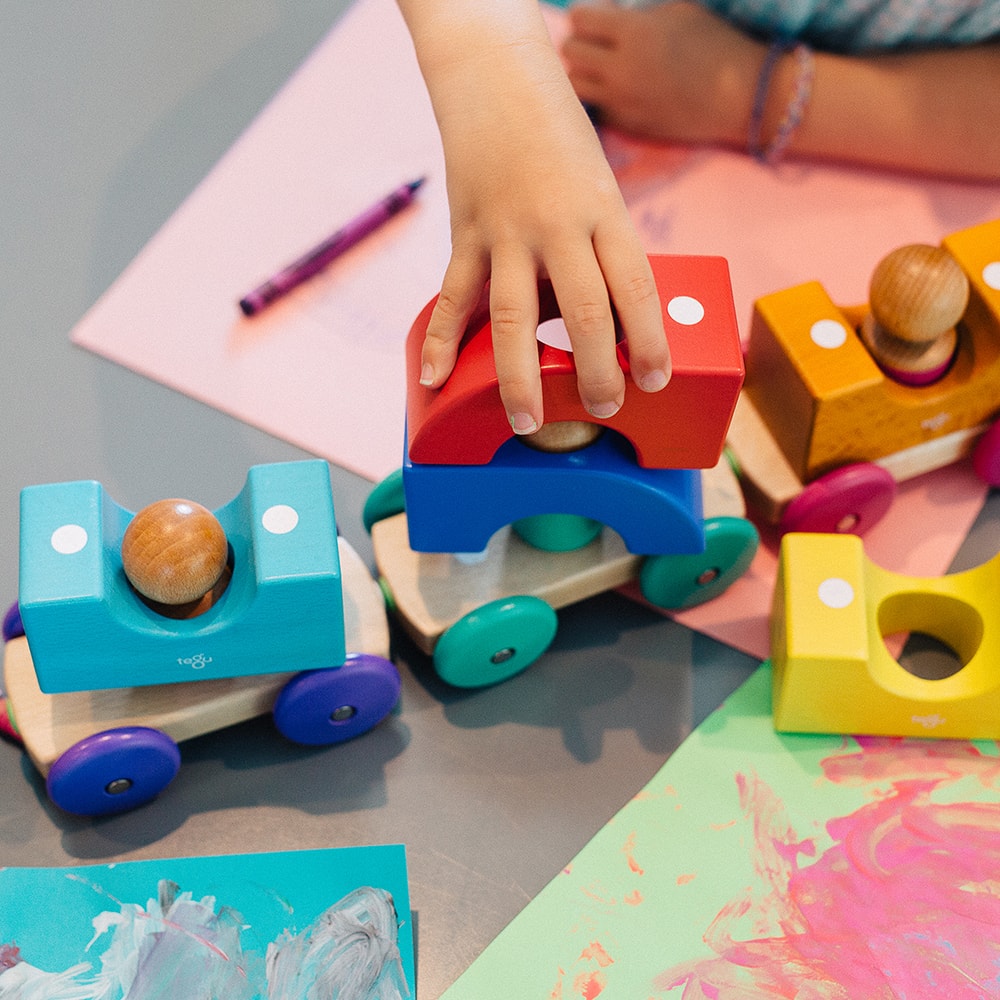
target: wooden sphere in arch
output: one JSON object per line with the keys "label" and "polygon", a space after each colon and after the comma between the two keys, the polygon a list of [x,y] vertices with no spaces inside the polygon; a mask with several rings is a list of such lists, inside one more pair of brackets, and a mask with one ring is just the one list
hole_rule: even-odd
{"label": "wooden sphere in arch", "polygon": [[125,573],[135,590],[151,601],[167,605],[181,605],[196,601],[212,589],[225,571],[228,558],[228,544],[224,530],[215,515],[202,505],[184,499],[165,499],[149,505],[137,513],[127,527],[122,542],[122,560]]}
{"label": "wooden sphere in arch", "polygon": [[541,428],[533,433],[519,438],[526,444],[538,450],[553,453],[564,453],[580,450],[592,443],[603,433],[603,427],[587,421],[556,421],[543,424]]}
{"label": "wooden sphere in arch", "polygon": [[951,330],[962,317],[969,299],[969,281],[955,259],[944,248],[921,244],[912,244],[895,249],[875,267],[870,283],[869,304],[875,320],[888,333],[903,341],[914,344],[927,344]]}

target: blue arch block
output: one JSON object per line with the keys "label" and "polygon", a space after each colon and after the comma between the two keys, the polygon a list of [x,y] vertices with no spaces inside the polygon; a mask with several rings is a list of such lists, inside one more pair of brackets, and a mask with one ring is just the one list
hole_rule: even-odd
{"label": "blue arch block", "polygon": [[701,479],[698,470],[646,469],[637,465],[631,445],[620,435],[607,429],[595,442],[580,450],[564,453],[541,452],[514,438],[504,443],[488,465],[474,466],[417,464],[404,457],[403,478],[410,547],[417,552],[478,552],[485,548],[493,532],[519,519],[540,514],[577,514],[600,522],[618,531],[630,552],[643,555],[700,553],[704,549]]}
{"label": "blue arch block", "polygon": [[148,607],[131,588],[122,569],[121,540],[133,514],[116,503],[98,482],[85,481],[27,487],[21,494],[19,606],[39,684],[46,693],[158,684],[339,666],[345,659],[342,587],[335,518],[327,464],[319,459],[252,467],[242,491],[230,502],[214,512],[226,533],[232,557],[232,578],[219,600],[206,613],[189,620],[168,619]]}

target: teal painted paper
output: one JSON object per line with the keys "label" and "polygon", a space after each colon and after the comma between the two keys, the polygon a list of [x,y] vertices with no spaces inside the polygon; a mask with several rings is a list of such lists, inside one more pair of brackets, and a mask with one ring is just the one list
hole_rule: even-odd
{"label": "teal painted paper", "polygon": [[[212,896],[216,910],[235,913],[242,952],[263,959],[268,946],[290,932],[301,932],[334,904],[363,885],[385,890],[391,895],[398,919],[398,948],[402,968],[411,996],[415,995],[414,946],[404,846],[397,845],[351,848],[183,858],[55,868],[7,868],[0,871],[0,943],[17,946],[21,960],[49,973],[62,972],[84,962],[93,966],[102,949],[96,945],[87,949],[96,936],[94,920],[102,914],[120,914],[124,903],[143,907],[156,898],[159,882],[169,880],[198,901]],[[202,995],[192,989],[191,997]]]}
{"label": "teal painted paper", "polygon": [[769,670],[766,665],[695,731],[655,776],[521,913],[445,994],[442,1000],[650,1000],[656,998],[739,1000],[758,996],[839,1000],[1000,996],[1000,760],[996,743],[778,735],[771,726]]}

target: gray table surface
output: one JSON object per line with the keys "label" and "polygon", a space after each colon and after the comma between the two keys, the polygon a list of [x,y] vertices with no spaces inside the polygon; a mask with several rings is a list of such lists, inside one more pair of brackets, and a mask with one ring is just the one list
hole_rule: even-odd
{"label": "gray table surface", "polygon": [[[438,683],[427,660],[401,640],[397,653],[404,686],[399,712],[377,730],[347,745],[313,751],[287,744],[264,718],[186,742],[180,775],[159,800],[130,814],[97,820],[69,817],[48,803],[43,783],[17,747],[0,743],[0,865],[55,865],[189,855],[402,842],[408,847],[420,1000],[434,1000],[521,909],[662,764],[686,734],[756,667],[755,661],[609,593],[563,611],[553,650],[521,676],[494,689],[462,694]],[[21,486],[93,477],[130,510],[170,494],[188,496],[214,507],[235,495],[251,464],[305,457],[304,452],[69,344],[68,331],[176,208],[331,26],[344,1],[160,0],[156,4],[12,2],[3,4],[0,58],[4,98],[0,105],[0,413],[0,598],[5,604],[17,594],[17,501]],[[370,483],[344,470],[332,470],[338,517],[344,535],[371,565],[371,546],[359,519]],[[1000,547],[1000,517],[991,500],[955,565],[972,565]]]}

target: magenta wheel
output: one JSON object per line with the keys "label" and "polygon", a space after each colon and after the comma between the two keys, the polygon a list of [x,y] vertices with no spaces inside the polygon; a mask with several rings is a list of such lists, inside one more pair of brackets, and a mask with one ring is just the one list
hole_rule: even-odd
{"label": "magenta wheel", "polygon": [[896,482],[888,471],[872,463],[857,463],[840,468],[813,481],[786,508],[780,523],[782,533],[795,532],[849,533],[863,535],[889,511],[896,492]]}
{"label": "magenta wheel", "polygon": [[973,455],[973,463],[976,474],[987,484],[992,487],[1000,486],[1000,421],[992,425],[982,436],[977,443]]}
{"label": "magenta wheel", "polygon": [[89,736],[69,748],[52,765],[47,778],[47,790],[52,801],[67,812],[85,816],[95,816],[123,812],[143,804],[156,797],[174,778],[180,766],[180,754],[176,743],[164,733],[148,727],[120,727]]}
{"label": "magenta wheel", "polygon": [[16,721],[13,716],[10,704],[9,699],[5,697],[0,697],[0,735],[19,745],[23,745],[23,741],[17,728]]}
{"label": "magenta wheel", "polygon": [[279,693],[273,711],[275,725],[285,737],[299,744],[318,746],[345,741],[367,732],[386,717],[398,701],[401,685],[398,671],[390,661],[372,654],[350,654],[342,667],[307,671],[294,676]]}

